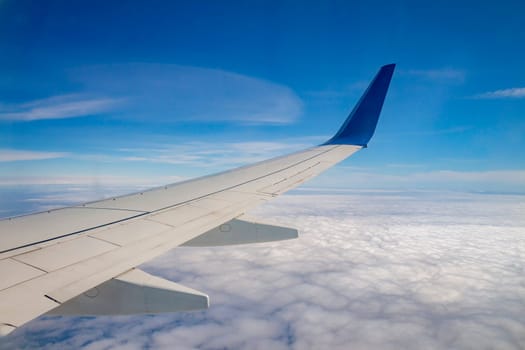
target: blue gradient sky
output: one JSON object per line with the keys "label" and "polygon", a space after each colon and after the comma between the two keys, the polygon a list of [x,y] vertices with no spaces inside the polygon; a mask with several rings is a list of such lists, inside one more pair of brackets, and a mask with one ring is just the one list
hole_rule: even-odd
{"label": "blue gradient sky", "polygon": [[2,188],[23,184],[157,184],[214,172],[323,142],[335,132],[381,64],[398,63],[375,137],[369,147],[314,182],[314,186],[369,188],[421,188],[476,191],[525,192],[525,47],[524,5],[521,1],[477,2],[472,1],[425,3],[421,2],[273,1],[112,2],[106,1],[0,1],[0,184]]}

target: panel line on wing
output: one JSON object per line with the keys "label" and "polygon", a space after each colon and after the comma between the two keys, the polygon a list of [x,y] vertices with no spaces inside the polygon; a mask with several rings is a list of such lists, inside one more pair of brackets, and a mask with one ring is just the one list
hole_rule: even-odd
{"label": "panel line on wing", "polygon": [[134,216],[128,217],[111,222],[88,228],[69,233],[43,240],[35,242],[4,250],[0,252],[0,254],[5,253],[19,249],[29,247],[40,244],[63,238],[87,232],[96,229],[108,226],[114,224],[143,216],[150,213],[144,212]]}
{"label": "panel line on wing", "polygon": [[124,208],[119,208],[103,207],[89,206],[89,207],[85,205],[76,205],[78,206],[74,206],[74,208],[85,208],[92,209],[107,210],[126,211],[142,213],[148,213],[148,211],[132,209]]}
{"label": "panel line on wing", "polygon": [[10,258],[8,258],[25,265],[43,272],[45,273],[49,272],[39,267],[25,261],[17,259],[17,257],[15,256]]}

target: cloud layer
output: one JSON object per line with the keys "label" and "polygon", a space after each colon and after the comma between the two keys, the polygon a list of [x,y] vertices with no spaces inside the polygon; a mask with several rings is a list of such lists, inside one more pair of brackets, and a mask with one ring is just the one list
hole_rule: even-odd
{"label": "cloud layer", "polygon": [[223,348],[244,349],[488,349],[519,349],[525,347],[525,247],[523,207],[525,197],[425,192],[353,192],[330,194],[302,191],[282,197],[256,211],[256,215],[299,227],[303,235],[296,241],[227,248],[179,248],[143,266],[145,270],[209,293],[212,305],[206,312],[152,316],[83,318],[42,317],[12,334],[0,348],[8,348],[161,349]]}
{"label": "cloud layer", "polygon": [[525,88],[507,88],[509,89],[504,89],[492,91],[487,92],[476,95],[474,98],[483,99],[495,99],[512,98],[516,99],[525,98]]}

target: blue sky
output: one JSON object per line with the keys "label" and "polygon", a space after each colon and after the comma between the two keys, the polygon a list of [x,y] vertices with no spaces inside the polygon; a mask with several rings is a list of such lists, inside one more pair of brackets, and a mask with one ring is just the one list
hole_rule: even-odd
{"label": "blue sky", "polygon": [[168,1],[0,1],[0,217],[66,205],[215,172],[322,143],[335,133],[380,66],[395,62],[397,66],[379,124],[369,148],[358,153],[300,189],[259,208],[254,215],[299,228],[302,238],[286,243],[223,248],[177,249],[144,266],[148,271],[210,294],[212,308],[199,313],[105,318],[42,317],[15,332],[0,348],[173,348],[174,344],[191,348],[362,348],[373,349],[524,348],[523,261],[523,196],[525,189],[525,34],[523,1]]}
{"label": "blue sky", "polygon": [[323,142],[335,132],[381,64],[398,63],[375,137],[365,149],[311,184],[320,187],[445,189],[452,190],[511,192],[525,192],[525,62],[523,6],[520,1],[478,2],[471,1],[435,2],[260,1],[124,2],[89,1],[0,1],[0,183],[3,190],[19,185],[78,184],[91,186],[121,184],[148,186],[211,173]]}

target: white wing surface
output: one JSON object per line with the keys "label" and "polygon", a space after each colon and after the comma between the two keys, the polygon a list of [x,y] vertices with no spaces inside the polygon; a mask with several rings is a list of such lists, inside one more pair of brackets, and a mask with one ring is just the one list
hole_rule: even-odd
{"label": "white wing surface", "polygon": [[299,152],[213,175],[133,194],[35,214],[0,220],[0,335],[4,335],[44,313],[88,315],[154,313],[199,309],[208,306],[208,296],[197,291],[147,274],[137,269],[139,265],[179,245],[198,246],[248,243],[292,238],[297,236],[296,230],[255,222],[243,216],[248,210],[299,185],[336,164],[367,145],[373,135],[394,68],[394,64],[382,67],[337,134],[325,144]]}

